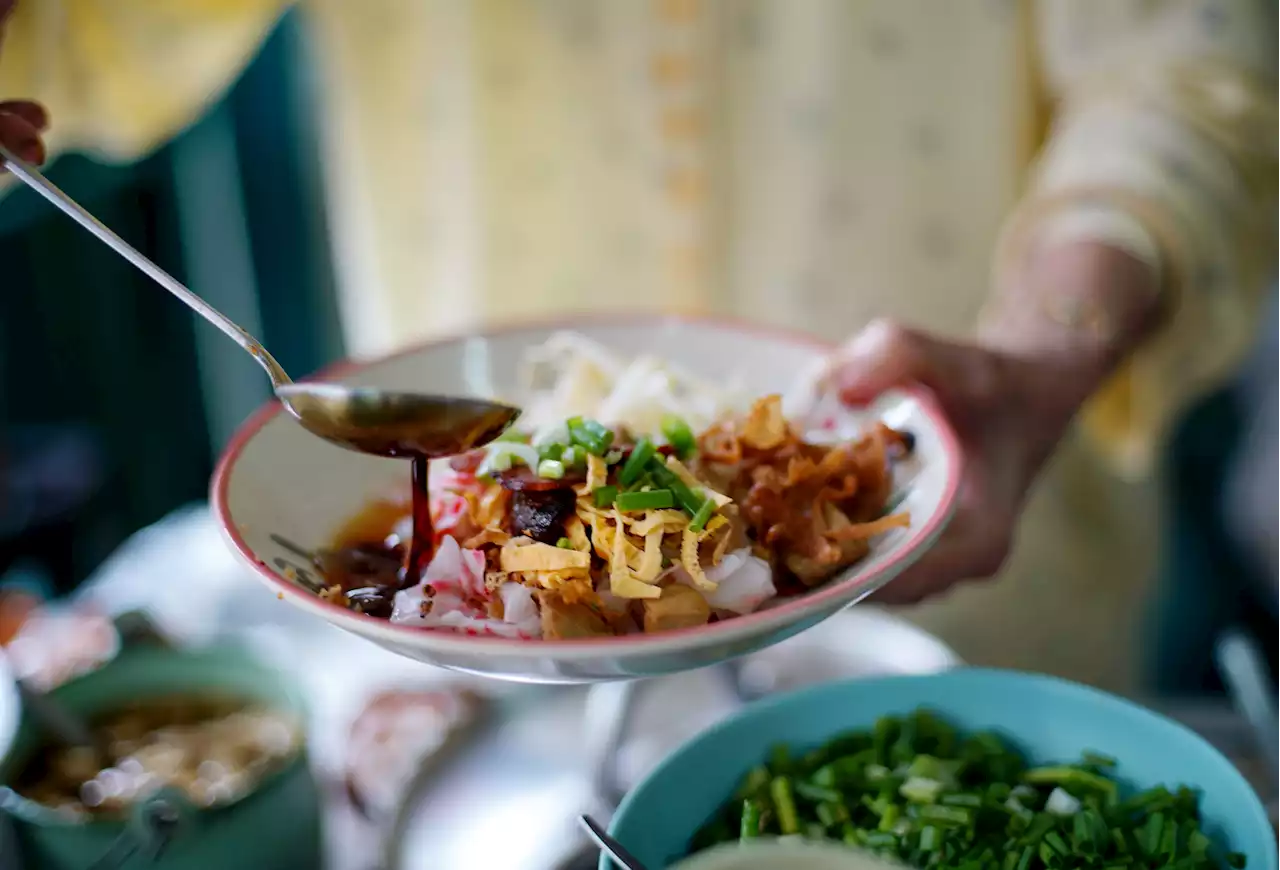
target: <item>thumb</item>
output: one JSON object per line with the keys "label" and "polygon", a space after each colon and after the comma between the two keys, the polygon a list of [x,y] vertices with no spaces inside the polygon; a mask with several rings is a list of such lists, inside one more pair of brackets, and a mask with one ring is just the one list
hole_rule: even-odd
{"label": "thumb", "polygon": [[950,399],[959,398],[974,366],[974,350],[885,320],[876,320],[869,325],[838,351],[830,366],[830,381],[844,402],[853,405],[866,404],[889,389],[915,383],[926,385],[945,403]]}

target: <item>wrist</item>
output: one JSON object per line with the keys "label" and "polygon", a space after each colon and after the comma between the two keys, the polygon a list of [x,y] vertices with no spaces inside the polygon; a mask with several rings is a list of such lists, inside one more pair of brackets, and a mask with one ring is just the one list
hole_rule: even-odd
{"label": "wrist", "polygon": [[1029,381],[1027,399],[1069,417],[1155,328],[1161,316],[1162,300],[1154,268],[1128,252],[1099,242],[1077,242],[1032,248],[1016,270],[1006,274],[978,329],[978,343],[1018,363]]}

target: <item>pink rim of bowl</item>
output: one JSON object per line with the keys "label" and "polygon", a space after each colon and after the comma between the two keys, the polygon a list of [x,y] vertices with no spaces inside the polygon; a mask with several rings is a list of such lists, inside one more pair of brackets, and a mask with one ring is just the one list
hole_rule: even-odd
{"label": "pink rim of bowl", "polygon": [[[896,391],[911,396],[938,433],[952,471],[937,511],[903,543],[897,555],[869,573],[828,584],[771,608],[698,627],[616,637],[553,641],[474,636],[442,630],[398,625],[333,604],[296,585],[260,560],[242,537],[233,520],[228,501],[228,487],[237,459],[259,430],[283,411],[278,402],[270,399],[238,428],[220,457],[211,480],[210,499],[214,516],[235,553],[271,588],[286,599],[356,633],[377,632],[392,641],[407,641],[429,632],[434,644],[475,652],[484,647],[503,652],[534,648],[553,654],[594,652],[606,647],[613,653],[661,646],[683,638],[720,636],[726,640],[753,632],[749,629],[785,626],[839,599],[859,600],[858,590],[876,590],[885,574],[895,575],[913,563],[942,531],[954,512],[962,474],[963,454],[955,434],[931,392],[921,386],[903,386]],[[606,316],[580,316],[507,323],[424,341],[386,355],[363,361],[343,360],[322,369],[306,380],[337,379],[383,362],[466,339],[526,331],[569,331],[606,320],[659,326],[673,322],[718,327],[803,346],[830,353],[837,347],[819,338],[797,331],[719,316],[679,314],[612,314]]]}

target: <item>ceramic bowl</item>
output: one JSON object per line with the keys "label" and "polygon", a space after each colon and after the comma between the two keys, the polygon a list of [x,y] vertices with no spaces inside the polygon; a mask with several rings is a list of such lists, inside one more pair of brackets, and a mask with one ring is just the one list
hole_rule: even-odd
{"label": "ceramic bowl", "polygon": [[[516,640],[478,637],[397,625],[349,611],[316,596],[322,584],[309,559],[367,501],[408,486],[408,463],[350,453],[309,435],[273,403],[250,418],[231,440],[214,474],[211,495],[213,510],[234,552],[289,605],[296,606],[397,653],[432,664],[493,677],[530,682],[569,683],[649,676],[706,666],[774,644],[813,625],[870,594],[909,566],[941,533],[954,507],[962,461],[953,433],[927,392],[907,390],[887,395],[866,411],[916,435],[916,451],[897,481],[912,527],[886,534],[875,541],[870,555],[813,592],[755,613],[701,627],[658,634],[569,641]],[[625,355],[656,354],[705,377],[737,381],[746,391],[760,395],[788,390],[796,375],[829,354],[833,348],[809,337],[719,320],[662,317],[614,317],[609,320],[568,322],[501,329],[431,343],[378,360],[341,365],[324,376],[345,383],[460,395],[498,396],[518,402],[518,364],[525,352],[558,331],[572,329]]]}
{"label": "ceramic bowl", "polygon": [[1185,784],[1200,792],[1202,828],[1222,848],[1245,854],[1248,870],[1273,870],[1277,866],[1275,833],[1256,794],[1230,761],[1190,729],[1127,701],[1084,686],[1045,676],[998,670],[963,669],[922,676],[898,676],[827,684],[759,701],[705,731],[675,751],[628,795],[613,818],[609,832],[649,867],[668,867],[686,854],[693,834],[730,796],[746,771],[767,757],[770,747],[783,742],[798,751],[815,748],[842,731],[871,726],[879,716],[907,713],[924,705],[966,731],[991,730],[1005,734],[1035,765],[1077,760],[1084,751],[1099,752],[1119,760],[1116,772],[1122,784],[1138,789]]}

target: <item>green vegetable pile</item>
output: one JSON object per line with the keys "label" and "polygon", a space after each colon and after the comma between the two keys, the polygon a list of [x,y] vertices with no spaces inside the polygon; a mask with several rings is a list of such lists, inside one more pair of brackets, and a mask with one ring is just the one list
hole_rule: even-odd
{"label": "green vegetable pile", "polygon": [[1172,792],[1161,786],[1126,797],[1111,774],[1115,760],[1087,753],[1079,764],[1031,768],[1009,744],[990,732],[965,736],[926,709],[903,717],[882,717],[872,729],[843,734],[811,753],[795,756],[784,746],[775,747],[767,763],[749,772],[729,804],[694,837],[694,851],[736,839],[789,835],[841,841],[917,867],[962,870],[1039,870],[1043,868],[1176,868],[1180,870],[1245,866],[1242,854],[1219,854],[1199,827],[1197,795],[1184,786]]}

